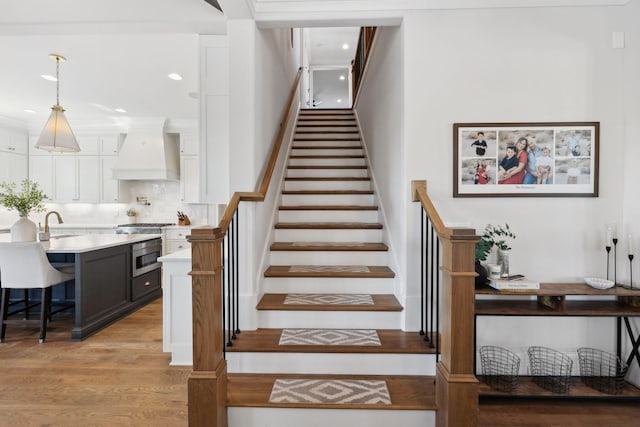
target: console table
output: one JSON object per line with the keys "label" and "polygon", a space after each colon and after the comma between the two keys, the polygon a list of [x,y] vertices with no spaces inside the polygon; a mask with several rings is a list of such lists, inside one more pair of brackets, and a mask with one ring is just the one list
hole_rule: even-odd
{"label": "console table", "polygon": [[[632,348],[626,362],[630,366],[635,360],[640,367],[640,334],[636,337],[629,321],[629,317],[640,317],[640,290],[632,290],[619,286],[604,290],[595,289],[583,283],[541,283],[539,290],[505,290],[499,291],[489,287],[476,289],[474,329],[477,333],[477,316],[562,316],[591,317],[616,317],[616,354],[621,360],[622,331],[623,321]],[[532,384],[530,377],[520,377],[518,389],[511,393],[497,391],[480,382],[480,396],[530,396],[587,397],[640,398],[640,389],[627,383],[621,393],[616,395],[606,394],[582,385],[579,377],[573,378],[570,390],[567,394],[556,394],[545,390]],[[536,298],[513,300],[512,296],[528,296]],[[478,295],[490,295],[496,297],[489,299],[479,299]],[[574,300],[570,297],[581,297]],[[503,296],[510,298],[499,298]]]}

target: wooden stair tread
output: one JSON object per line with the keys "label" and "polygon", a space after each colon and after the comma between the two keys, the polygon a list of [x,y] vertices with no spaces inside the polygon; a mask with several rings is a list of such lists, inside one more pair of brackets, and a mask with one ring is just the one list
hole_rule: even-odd
{"label": "wooden stair tread", "polygon": [[318,145],[314,146],[298,146],[294,144],[291,149],[302,150],[349,150],[362,149],[362,145],[341,146],[343,145],[327,146]]}
{"label": "wooden stair tread", "polygon": [[324,169],[335,170],[357,170],[368,169],[367,165],[289,165],[286,169],[305,170],[307,169],[312,170],[320,170]]}
{"label": "wooden stair tread", "polygon": [[381,345],[375,346],[325,345],[279,345],[282,329],[258,329],[254,331],[242,331],[233,342],[233,346],[227,348],[227,352],[286,353],[347,353],[370,354],[435,354],[435,348],[431,347],[418,332],[408,332],[397,330],[377,330]]}
{"label": "wooden stair tread", "polygon": [[[296,128],[301,128],[305,129],[317,127],[330,127],[333,125],[321,124],[315,124],[305,123],[304,121],[296,124]],[[353,123],[354,124],[343,124],[337,125],[335,126],[342,127],[351,127],[357,129],[359,129],[358,128],[357,124]],[[308,122],[313,121],[311,120],[307,120]]]}
{"label": "wooden stair tread", "polygon": [[275,251],[388,251],[388,246],[383,243],[373,242],[369,243],[349,242],[342,243],[328,242],[275,242],[271,245],[270,250]]}
{"label": "wooden stair tread", "polygon": [[290,211],[292,210],[296,211],[303,210],[316,210],[325,211],[329,210],[336,211],[357,211],[361,210],[368,211],[378,210],[378,206],[360,205],[282,205],[277,209],[282,210]]}
{"label": "wooden stair tread", "polygon": [[[234,407],[273,407],[341,409],[373,409],[400,410],[435,410],[435,384],[434,377],[424,376],[390,375],[347,375],[303,374],[254,374],[228,373],[227,405]],[[385,380],[391,399],[391,405],[380,405],[314,404],[269,403],[269,399],[273,385],[276,379],[342,379],[365,380]]]}
{"label": "wooden stair tread", "polygon": [[[395,273],[386,266],[342,266],[330,265],[326,266],[314,265],[295,266],[283,265],[273,265],[268,267],[264,273],[264,277],[283,277],[328,278],[334,278],[338,277],[345,278],[391,278],[395,277]],[[355,271],[349,271],[349,267],[353,267]],[[367,270],[365,271],[357,271],[359,270]]]}
{"label": "wooden stair tread", "polygon": [[291,155],[288,159],[363,159],[366,157],[363,155]]}
{"label": "wooden stair tread", "polygon": [[283,190],[281,194],[292,195],[372,195],[374,194],[373,190]]}
{"label": "wooden stair tread", "polygon": [[285,181],[369,181],[372,179],[369,177],[284,177]]}
{"label": "wooden stair tread", "polygon": [[404,309],[393,294],[378,294],[370,295],[374,304],[292,304],[284,304],[285,300],[288,294],[264,294],[257,306],[257,310],[306,311],[401,311]]}
{"label": "wooden stair tread", "polygon": [[379,223],[344,222],[280,222],[275,224],[275,229],[382,229],[383,225]]}
{"label": "wooden stair tread", "polygon": [[295,132],[295,134],[309,134],[307,133],[314,134],[356,134],[360,132],[356,129],[352,130],[324,130],[320,131],[311,129],[306,129],[308,128],[301,129],[298,127]]}
{"label": "wooden stair tread", "polygon": [[319,136],[321,137],[308,137],[306,138],[294,137],[293,141],[347,141],[360,141],[360,137],[354,137],[336,138],[335,136],[325,137]]}

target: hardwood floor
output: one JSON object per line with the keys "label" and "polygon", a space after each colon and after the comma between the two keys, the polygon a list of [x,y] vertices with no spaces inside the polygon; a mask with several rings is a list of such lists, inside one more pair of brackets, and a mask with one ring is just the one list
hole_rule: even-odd
{"label": "hardwood floor", "polygon": [[[17,426],[112,427],[129,426],[144,427],[148,426],[177,427],[187,425],[187,393],[186,382],[191,369],[187,367],[169,367],[169,354],[162,353],[162,301],[159,299],[124,319],[82,342],[68,341],[71,320],[54,320],[48,332],[46,344],[38,344],[38,329],[33,325],[23,327],[15,324],[8,326],[5,343],[0,344],[0,427]],[[480,427],[546,427],[550,426],[577,427],[625,427],[636,425],[640,415],[640,402],[607,403],[595,401],[570,401],[485,399],[481,401],[479,423]]]}
{"label": "hardwood floor", "polygon": [[69,342],[71,321],[55,317],[48,330],[46,343],[38,345],[38,328],[32,326],[8,325],[5,342],[0,345],[0,426],[187,426],[187,390],[186,383],[191,367],[169,367],[169,354],[162,353],[162,299],[158,300],[82,342]]}

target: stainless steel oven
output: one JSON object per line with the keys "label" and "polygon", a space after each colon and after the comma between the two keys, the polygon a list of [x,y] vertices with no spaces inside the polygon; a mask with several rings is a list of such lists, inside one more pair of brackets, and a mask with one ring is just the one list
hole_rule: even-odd
{"label": "stainless steel oven", "polygon": [[158,260],[162,253],[162,242],[160,238],[132,244],[132,277],[137,277],[148,272],[161,268],[161,264]]}

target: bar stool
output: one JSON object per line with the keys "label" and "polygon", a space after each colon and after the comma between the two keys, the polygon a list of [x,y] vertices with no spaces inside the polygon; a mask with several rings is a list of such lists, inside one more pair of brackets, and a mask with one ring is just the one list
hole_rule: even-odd
{"label": "bar stool", "polygon": [[[14,242],[10,243],[0,242],[0,285],[2,289],[0,305],[0,317],[1,321],[0,334],[0,342],[3,342],[5,336],[8,313],[10,294],[11,289],[27,290],[41,288],[40,333],[39,342],[44,343],[46,336],[47,320],[54,313],[51,309],[52,286],[74,279],[74,274],[60,271],[53,267],[47,258],[44,248],[40,242]],[[29,305],[25,303],[25,310],[29,311]],[[69,308],[68,304],[64,309]]]}

